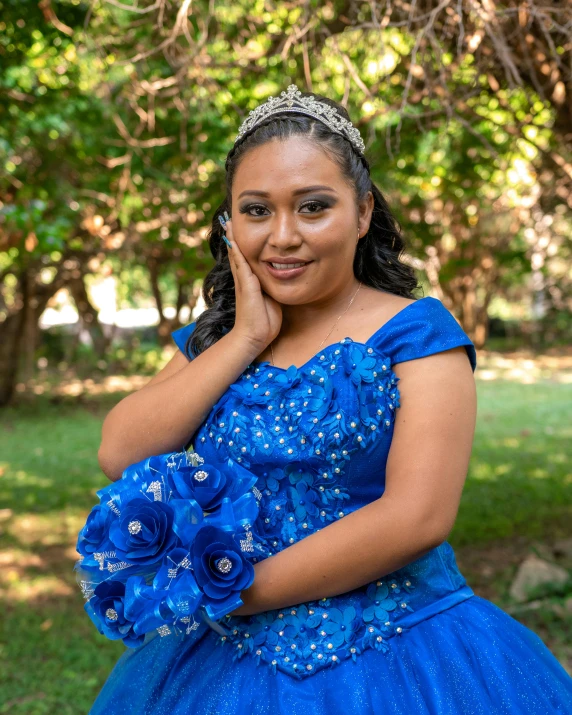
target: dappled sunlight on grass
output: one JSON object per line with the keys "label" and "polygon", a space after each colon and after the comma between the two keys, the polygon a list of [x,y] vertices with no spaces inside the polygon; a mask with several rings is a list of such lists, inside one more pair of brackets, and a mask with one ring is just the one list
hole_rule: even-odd
{"label": "dappled sunlight on grass", "polygon": [[69,596],[74,592],[72,587],[61,579],[54,576],[46,575],[29,576],[25,577],[19,569],[13,568],[0,575],[0,597],[9,602],[13,601],[22,602],[33,602],[42,597],[49,596]]}
{"label": "dappled sunlight on grass", "polygon": [[552,463],[564,465],[568,463],[571,458],[563,452],[559,453],[555,453],[546,455],[547,461]]}
{"label": "dappled sunlight on grass", "polygon": [[478,380],[487,382],[501,380],[525,384],[536,384],[545,381],[550,381],[567,385],[572,384],[572,355],[569,350],[561,349],[558,354],[550,355],[535,355],[529,351],[524,350],[510,353],[500,353],[483,350],[478,352],[477,359],[478,367],[475,375]]}
{"label": "dappled sunlight on grass", "polygon": [[139,389],[148,383],[151,377],[142,375],[102,375],[96,379],[91,378],[83,379],[73,376],[62,379],[55,385],[51,379],[33,378],[26,383],[20,385],[20,393],[32,393],[36,395],[48,394],[69,397],[78,397],[83,395],[96,396],[131,392]]}
{"label": "dappled sunlight on grass", "polygon": [[85,522],[86,513],[70,510],[57,514],[26,514],[13,516],[4,527],[7,533],[20,543],[29,546],[39,544],[44,546],[67,545],[71,538],[76,538],[79,530]]}
{"label": "dappled sunlight on grass", "polygon": [[471,471],[471,479],[484,480],[497,480],[497,476],[494,471],[493,467],[490,465],[481,463],[474,465]]}
{"label": "dappled sunlight on grass", "polygon": [[6,571],[11,568],[16,568],[42,567],[46,565],[43,560],[39,555],[18,549],[13,549],[0,552],[0,579],[6,575]]}
{"label": "dappled sunlight on grass", "polygon": [[84,380],[74,379],[58,387],[58,394],[72,396],[76,396],[86,393],[92,395],[97,395],[122,392],[128,392],[139,389],[149,382],[150,377],[137,375],[128,376],[115,375],[104,377],[101,381],[97,382],[91,379]]}
{"label": "dappled sunlight on grass", "polygon": [[5,476],[12,479],[19,484],[31,488],[35,487],[50,488],[54,486],[54,480],[36,475],[31,474],[23,470],[13,471],[10,469],[10,465],[6,466]]}
{"label": "dappled sunlight on grass", "polygon": [[500,477],[501,477],[508,474],[513,470],[514,466],[510,464],[500,464],[502,465],[497,465],[494,469],[495,476]]}
{"label": "dappled sunlight on grass", "polygon": [[47,597],[62,596],[71,596],[75,591],[75,578],[73,572],[73,563],[79,556],[72,545],[82,520],[77,516],[71,519],[65,518],[59,523],[55,514],[49,518],[45,516],[23,515],[11,518],[3,523],[4,543],[12,541],[15,545],[0,552],[0,599],[8,604],[14,602],[36,602]]}
{"label": "dappled sunlight on grass", "polygon": [[510,438],[506,438],[502,440],[502,445],[508,448],[517,448],[519,447],[521,443],[519,439],[512,437]]}
{"label": "dappled sunlight on grass", "polygon": [[2,522],[3,542],[7,544],[8,548],[0,552],[0,598],[7,603],[16,602],[34,602],[56,596],[70,596],[77,593],[77,589],[73,569],[74,563],[79,557],[75,549],[77,533],[85,521],[85,513],[70,511],[56,514],[5,514],[6,518]]}
{"label": "dappled sunlight on grass", "polygon": [[510,473],[514,469],[514,465],[508,464],[493,465],[484,463],[475,464],[470,476],[474,479],[494,481],[505,475]]}

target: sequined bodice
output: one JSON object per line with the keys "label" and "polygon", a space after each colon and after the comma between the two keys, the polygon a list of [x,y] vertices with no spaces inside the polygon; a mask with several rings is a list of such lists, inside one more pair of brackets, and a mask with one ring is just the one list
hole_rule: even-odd
{"label": "sequined bodice", "polygon": [[[195,448],[209,463],[233,458],[259,477],[253,490],[259,504],[259,516],[255,526],[267,557],[383,495],[385,484],[385,469],[393,432],[395,413],[400,404],[398,380],[382,344],[362,344],[346,338],[321,351],[301,367],[277,368],[266,362],[250,365],[214,406],[193,440]],[[436,612],[472,595],[457,567],[451,547],[447,542],[400,570],[343,595],[247,617],[227,617],[221,622],[226,634],[218,636],[221,645],[235,649],[236,657],[254,657],[263,666],[280,670],[300,679],[348,658],[354,659],[370,647],[384,652],[390,647],[391,639]]]}

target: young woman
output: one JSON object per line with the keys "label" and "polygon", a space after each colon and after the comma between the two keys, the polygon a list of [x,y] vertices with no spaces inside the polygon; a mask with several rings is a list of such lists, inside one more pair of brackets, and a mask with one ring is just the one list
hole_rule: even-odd
{"label": "young woman", "polygon": [[[226,161],[227,197],[214,215],[209,244],[217,263],[203,284],[207,309],[194,322],[173,333],[179,352],[149,384],[117,405],[105,419],[99,456],[102,468],[113,481],[133,462],[190,445],[211,464],[232,458],[255,474],[259,514],[255,527],[272,555],[256,563],[254,583],[241,594],[243,605],[215,623],[204,623],[190,636],[155,637],[121,657],[90,712],[95,715],[127,713],[215,715],[338,713],[414,715],[572,714],[572,680],[538,636],[490,602],[475,595],[459,571],[447,537],[454,524],[469,461],[475,423],[475,348],[449,312],[433,297],[414,299],[417,282],[411,269],[400,261],[404,241],[379,189],[372,183],[360,136],[343,108],[323,96],[300,92],[293,86],[249,115]],[[218,219],[230,213],[225,235]]]}

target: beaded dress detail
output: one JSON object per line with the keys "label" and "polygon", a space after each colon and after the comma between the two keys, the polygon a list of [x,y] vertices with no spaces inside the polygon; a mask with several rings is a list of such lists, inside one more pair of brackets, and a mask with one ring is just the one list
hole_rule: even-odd
{"label": "beaded dress detail", "polygon": [[[211,627],[202,624],[189,635],[158,636],[121,657],[90,713],[307,713],[309,707],[319,713],[524,713],[572,713],[572,680],[539,638],[490,602],[475,596],[457,567],[452,547],[446,541],[419,559],[346,594],[249,616],[226,616]],[[426,297],[407,306],[363,344],[347,337],[323,349],[300,367],[278,368],[267,362],[252,363],[220,398],[191,440],[196,451],[212,464],[232,458],[258,477],[253,490],[260,509],[252,537],[245,540],[243,550],[256,550],[264,559],[382,496],[385,483],[385,469],[400,401],[399,382],[393,370],[395,364],[464,345],[473,370],[477,364],[473,344],[438,300]],[[183,353],[195,323],[172,334]],[[536,680],[523,674],[525,665],[538,671]],[[500,696],[491,706],[490,687],[496,688]],[[496,645],[497,623],[506,639]],[[516,662],[523,669],[520,681],[513,668]]]}

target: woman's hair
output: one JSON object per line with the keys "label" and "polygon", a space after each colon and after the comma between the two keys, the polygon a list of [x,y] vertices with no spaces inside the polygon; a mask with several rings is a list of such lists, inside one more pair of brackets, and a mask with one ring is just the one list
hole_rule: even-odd
{"label": "woman's hair", "polygon": [[[402,262],[401,257],[405,247],[399,224],[393,216],[381,191],[371,180],[368,162],[345,137],[332,131],[321,122],[305,115],[288,113],[272,115],[236,142],[226,158],[226,198],[214,213],[208,238],[210,250],[217,263],[204,279],[202,294],[207,307],[200,315],[185,347],[188,356],[196,356],[215,343],[235,325],[235,288],[226,247],[222,237],[224,233],[218,218],[226,211],[231,214],[231,191],[234,177],[241,160],[249,150],[276,139],[285,140],[293,136],[307,137],[323,148],[338,165],[344,177],[355,190],[356,203],[364,199],[370,190],[374,196],[374,206],[369,230],[357,243],[353,269],[356,278],[368,286],[411,299],[418,284],[413,268]],[[346,119],[350,119],[346,110],[335,102],[318,94],[303,91],[302,96],[311,96],[333,107]]]}

